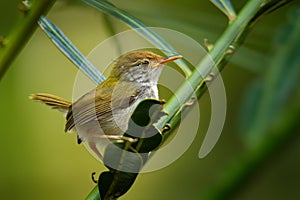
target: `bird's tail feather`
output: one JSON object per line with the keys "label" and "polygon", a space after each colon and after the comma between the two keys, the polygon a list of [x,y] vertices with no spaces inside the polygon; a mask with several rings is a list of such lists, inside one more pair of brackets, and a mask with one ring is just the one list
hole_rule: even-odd
{"label": "bird's tail feather", "polygon": [[69,101],[62,98],[58,97],[54,95],[48,94],[40,93],[38,94],[34,94],[29,96],[29,99],[42,102],[43,103],[53,108],[65,113],[68,112],[69,108],[70,107],[72,103]]}

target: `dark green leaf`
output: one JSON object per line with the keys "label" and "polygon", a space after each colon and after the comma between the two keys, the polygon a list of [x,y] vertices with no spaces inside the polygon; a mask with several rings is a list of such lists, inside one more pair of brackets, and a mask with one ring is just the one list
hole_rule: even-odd
{"label": "dark green leaf", "polygon": [[160,132],[153,124],[157,122],[162,116],[167,115],[163,111],[162,102],[154,99],[146,99],[141,102],[137,107],[131,117],[128,128],[125,135],[129,137],[137,138],[140,140],[135,144],[132,145],[137,151],[141,153],[145,153],[149,152],[153,150],[159,146],[162,140],[162,136]]}
{"label": "dark green leaf", "polygon": [[125,138],[137,139],[137,141],[133,143],[124,139],[124,143],[111,143],[106,147],[103,159],[104,164],[110,170],[107,172],[103,172],[99,177],[98,183],[101,199],[115,199],[127,192],[134,182],[141,168],[148,158],[148,154],[146,154],[160,145],[162,138],[160,133],[153,125],[158,119],[164,115],[161,101],[150,99],[146,99],[139,103],[139,104],[132,115],[129,124],[128,129],[124,135]]}
{"label": "dark green leaf", "polygon": [[109,144],[105,150],[103,161],[106,167],[113,171],[118,170],[118,171],[131,172],[139,172],[142,166],[143,162],[142,158],[139,154],[134,152],[129,149],[127,149],[127,142],[123,143],[119,143],[113,144],[114,143]]}
{"label": "dark green leaf", "polygon": [[116,199],[126,193],[130,188],[134,182],[135,178],[136,180],[137,173],[130,173],[122,172],[114,173],[111,171],[107,171],[109,172],[104,172],[100,174],[98,182],[98,186],[100,193],[101,199]]}

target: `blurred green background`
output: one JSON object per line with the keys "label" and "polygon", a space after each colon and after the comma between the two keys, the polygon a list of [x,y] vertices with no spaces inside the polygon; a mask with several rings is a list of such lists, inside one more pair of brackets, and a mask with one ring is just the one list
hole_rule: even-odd
{"label": "blurred green background", "polygon": [[[0,83],[0,130],[1,138],[0,153],[1,157],[0,188],[1,199],[84,199],[94,186],[90,176],[93,171],[100,172],[106,170],[81,145],[77,145],[75,134],[65,134],[63,130],[65,121],[61,114],[28,99],[28,95],[39,92],[46,92],[70,99],[77,70],[54,46],[39,28],[13,63]],[[230,182],[231,174],[243,170],[241,163],[264,137],[264,135],[246,135],[251,128],[248,122],[253,119],[246,114],[259,108],[255,103],[259,95],[264,95],[267,90],[256,90],[258,85],[265,85],[264,79],[278,83],[267,74],[272,72],[272,63],[281,47],[287,40],[289,31],[293,30],[293,18],[291,14],[298,5],[294,3],[278,10],[263,18],[250,33],[245,43],[235,54],[222,74],[227,94],[227,117],[222,135],[212,152],[203,159],[198,159],[198,152],[208,125],[210,116],[210,100],[207,94],[200,99],[201,119],[199,133],[192,145],[181,158],[166,168],[153,172],[139,175],[133,187],[120,199],[203,199],[218,192],[225,185]],[[227,26],[227,18],[209,1],[192,1],[166,0],[160,1],[132,0],[128,1],[114,0],[114,4],[139,19],[147,25],[168,28],[184,33],[201,43],[205,37],[213,44]],[[252,166],[255,171],[243,183],[235,186],[226,198],[233,199],[297,199],[300,195],[299,188],[300,170],[300,127],[292,129],[295,136],[288,138],[273,155],[257,166]],[[64,31],[74,44],[86,55],[99,43],[109,37],[110,33],[103,14],[79,1],[57,1],[48,14],[48,18]],[[281,116],[280,112],[299,100],[299,70],[296,69],[288,75],[294,75],[293,81],[278,95],[276,88],[283,84],[275,85],[274,99],[279,98],[289,104],[276,104],[271,110],[281,110],[271,115]],[[19,1],[14,0],[8,1],[0,0],[0,35],[8,35],[15,23],[22,17],[17,8]],[[129,28],[115,19],[105,16],[117,33]],[[265,133],[276,126],[268,121],[268,117],[259,123],[266,124]],[[238,11],[246,1],[236,1],[232,2]],[[282,71],[280,78],[283,82],[288,79],[286,71]]]}

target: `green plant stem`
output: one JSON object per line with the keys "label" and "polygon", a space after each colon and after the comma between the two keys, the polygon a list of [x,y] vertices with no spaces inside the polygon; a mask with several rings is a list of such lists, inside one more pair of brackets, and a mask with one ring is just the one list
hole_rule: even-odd
{"label": "green plant stem", "polygon": [[181,108],[184,103],[188,102],[195,92],[203,82],[204,78],[207,77],[214,67],[214,63],[221,63],[222,59],[226,57],[226,53],[230,45],[233,45],[236,40],[239,36],[243,35],[243,32],[247,30],[247,27],[252,18],[256,13],[259,8],[264,2],[264,0],[253,0],[248,2],[237,16],[236,19],[231,21],[232,23],[228,25],[228,27],[223,34],[218,40],[212,49],[209,53],[196,67],[192,74],[181,86],[178,90],[165,105],[164,109],[168,113],[167,117],[163,118],[157,126],[160,130],[164,127],[166,123],[170,121],[174,116]]}
{"label": "green plant stem", "polygon": [[0,48],[0,81],[10,65],[18,54],[22,49],[29,39],[35,30],[37,26],[37,22],[41,15],[45,14],[51,7],[54,4],[55,0],[32,0],[30,10],[26,11],[24,15],[11,31],[9,35],[5,39],[5,43]]}
{"label": "green plant stem", "polygon": [[88,195],[86,198],[86,200],[100,200],[100,195],[99,190],[97,184],[93,189]]}
{"label": "green plant stem", "polygon": [[[295,11],[289,14],[294,17],[289,19],[288,32],[284,35],[285,40],[276,45],[277,49],[271,60],[269,70],[265,78],[264,90],[261,97],[260,103],[256,104],[257,113],[255,116],[256,121],[252,122],[250,129],[245,129],[246,135],[252,136],[247,138],[248,145],[251,144],[251,149],[241,154],[234,160],[230,162],[230,164],[224,171],[217,182],[206,196],[201,196],[205,199],[233,199],[240,189],[245,188],[245,184],[250,183],[255,179],[258,172],[262,171],[262,168],[266,168],[272,166],[278,155],[283,153],[290,144],[294,142],[296,137],[299,137],[300,105],[300,96],[295,95],[295,99],[287,105],[285,104],[274,104],[277,98],[282,95],[281,83],[288,80],[282,80],[282,71],[290,82],[298,78],[298,68],[300,61],[298,56],[300,40],[299,37],[300,29],[299,22],[299,17],[293,16]],[[276,114],[269,111],[275,108],[281,110]],[[272,126],[269,122],[271,118]],[[297,82],[292,83],[297,85]],[[286,69],[287,65],[289,69]]]}

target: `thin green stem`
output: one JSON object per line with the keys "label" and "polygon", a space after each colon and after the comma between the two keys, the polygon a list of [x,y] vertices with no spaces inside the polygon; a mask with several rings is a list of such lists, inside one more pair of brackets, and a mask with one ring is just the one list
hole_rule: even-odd
{"label": "thin green stem", "polygon": [[37,22],[41,15],[45,14],[51,7],[54,4],[55,0],[32,0],[31,5],[28,11],[24,12],[24,16],[15,26],[5,40],[6,41],[4,45],[0,47],[0,81],[10,65],[21,50],[27,42],[37,27]]}
{"label": "thin green stem", "polygon": [[97,185],[96,185],[86,198],[86,200],[100,200],[100,195],[99,190]]}

